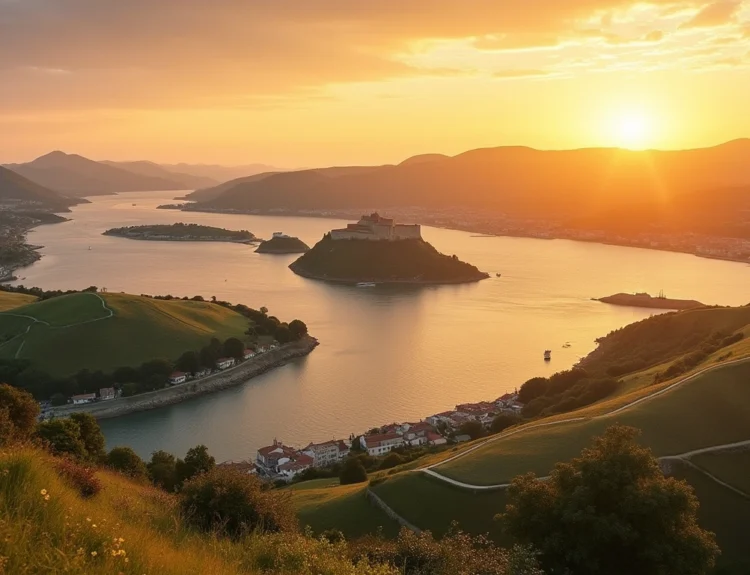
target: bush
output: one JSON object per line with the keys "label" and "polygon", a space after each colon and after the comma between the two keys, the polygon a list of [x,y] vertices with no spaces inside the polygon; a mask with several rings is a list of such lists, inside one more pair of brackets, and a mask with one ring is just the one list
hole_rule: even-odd
{"label": "bush", "polygon": [[100,491],[102,486],[100,481],[95,475],[94,469],[83,465],[69,458],[58,459],[55,463],[55,468],[60,476],[80,493],[84,497],[90,497],[96,494]]}
{"label": "bush", "polygon": [[380,464],[379,469],[383,470],[386,469],[390,469],[399,465],[405,462],[405,460],[402,456],[397,453],[391,452],[384,458]]}
{"label": "bush", "polygon": [[69,418],[63,418],[40,423],[37,428],[37,436],[53,454],[64,455],[66,454],[79,459],[85,459],[87,456],[85,445],[81,437],[80,428],[76,422]]}
{"label": "bush", "polygon": [[473,441],[474,440],[483,437],[485,434],[485,430],[483,426],[480,422],[476,421],[467,421],[460,426],[458,432],[459,435],[469,435]]}
{"label": "bush", "polygon": [[350,457],[344,462],[340,476],[339,475],[341,485],[353,484],[366,482],[368,478],[367,472],[359,457]]}
{"label": "bush", "polygon": [[489,430],[493,433],[499,433],[510,427],[519,423],[521,418],[515,413],[500,413],[494,418]]}
{"label": "bush", "polygon": [[148,477],[148,471],[146,466],[142,459],[129,447],[114,447],[107,456],[107,463],[109,467],[133,478],[142,479]]}
{"label": "bush", "polygon": [[6,384],[0,384],[0,446],[5,444],[30,438],[34,431],[39,413],[39,405],[29,393]]}
{"label": "bush", "polygon": [[276,490],[264,490],[258,478],[231,469],[219,467],[199,475],[184,485],[180,497],[180,504],[188,523],[202,530],[237,537],[254,531],[267,532],[294,531],[297,525],[294,513],[289,503],[289,493]]}

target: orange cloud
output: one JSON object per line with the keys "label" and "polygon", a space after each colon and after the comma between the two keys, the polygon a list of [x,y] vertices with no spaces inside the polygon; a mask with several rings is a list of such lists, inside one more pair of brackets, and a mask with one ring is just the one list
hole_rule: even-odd
{"label": "orange cloud", "polygon": [[734,21],[736,15],[742,4],[741,0],[719,0],[705,6],[690,20],[682,26],[686,28],[695,27],[713,27],[728,24]]}

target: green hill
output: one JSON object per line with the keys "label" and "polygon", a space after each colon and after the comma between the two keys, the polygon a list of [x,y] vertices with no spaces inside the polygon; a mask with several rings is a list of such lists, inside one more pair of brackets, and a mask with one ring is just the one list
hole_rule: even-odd
{"label": "green hill", "polygon": [[248,325],[248,320],[241,315],[220,306],[205,302],[177,300],[158,300],[140,296],[121,294],[100,294],[83,292],[54,298],[30,304],[0,313],[0,351],[0,359],[27,359],[32,361],[34,367],[56,376],[70,375],[81,369],[109,371],[121,366],[135,366],[155,358],[174,359],[186,350],[202,348],[213,336],[223,340],[229,337],[241,337]]}
{"label": "green hill", "polygon": [[37,298],[33,296],[19,293],[0,291],[0,311],[7,311],[34,302]]}
{"label": "green hill", "polygon": [[351,283],[361,282],[400,283],[459,283],[479,281],[488,277],[486,273],[481,272],[473,265],[463,262],[454,256],[448,256],[440,253],[430,244],[420,239],[410,239],[393,241],[334,240],[328,234],[310,250],[288,266],[299,275],[310,278]]}

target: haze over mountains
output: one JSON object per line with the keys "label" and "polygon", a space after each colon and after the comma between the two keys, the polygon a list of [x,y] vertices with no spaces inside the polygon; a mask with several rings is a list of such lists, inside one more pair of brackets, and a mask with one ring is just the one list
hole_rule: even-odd
{"label": "haze over mountains", "polygon": [[38,184],[9,169],[0,166],[0,203],[7,205],[12,205],[22,202],[31,202],[43,208],[58,211],[66,211],[69,206],[77,203],[77,201]]}
{"label": "haze over mountains", "polygon": [[561,219],[588,227],[599,225],[625,229],[646,228],[657,223],[678,227],[691,226],[699,230],[712,232],[720,224],[722,233],[750,236],[749,218],[737,216],[750,209],[750,139],[743,139],[708,148],[674,151],[633,151],[615,148],[544,151],[523,147],[503,147],[472,150],[451,158],[433,155],[418,156],[396,165],[360,168],[340,168],[279,173],[223,185],[215,196],[197,207],[218,210],[327,210],[365,208],[379,209],[417,207],[428,209],[459,208],[521,217]]}

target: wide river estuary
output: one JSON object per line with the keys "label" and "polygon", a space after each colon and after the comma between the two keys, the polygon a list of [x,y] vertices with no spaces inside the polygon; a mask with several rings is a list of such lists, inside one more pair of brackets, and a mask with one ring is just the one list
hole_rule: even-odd
{"label": "wide river estuary", "polygon": [[[298,277],[286,268],[297,256],[256,255],[252,246],[222,243],[145,242],[102,236],[103,230],[119,226],[182,221],[251,231],[262,238],[280,230],[313,245],[326,231],[344,222],[328,219],[185,213],[154,208],[172,200],[176,192],[151,192],[89,198],[92,203],[74,207],[70,222],[39,227],[28,235],[31,243],[43,245],[43,259],[18,273],[24,285],[77,290],[91,285],[132,293],[212,296],[257,308],[265,306],[282,320],[302,319],[322,344],[309,356],[230,389],[172,406],[101,422],[109,446],[130,445],[143,457],[160,448],[181,456],[193,445],[205,443],[218,460],[254,458],[255,450],[276,438],[294,446],[341,437],[394,421],[416,420],[463,402],[494,399],[532,377],[568,368],[595,347],[596,338],[657,311],[613,306],[590,300],[617,292],[664,291],[669,297],[696,299],[708,304],[739,305],[750,303],[750,265],[705,259],[690,255],[562,240],[480,237],[457,231],[423,227],[423,237],[443,253],[454,254],[493,276],[479,283],[459,286],[376,288],[365,289],[327,284]],[[543,362],[543,350],[552,349],[552,362]]]}

